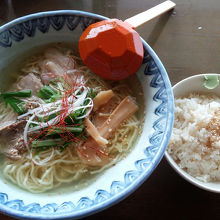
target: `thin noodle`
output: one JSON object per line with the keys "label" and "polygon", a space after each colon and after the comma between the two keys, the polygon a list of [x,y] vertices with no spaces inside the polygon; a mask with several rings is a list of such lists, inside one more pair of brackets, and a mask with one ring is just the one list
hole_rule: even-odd
{"label": "thin noodle", "polygon": [[[2,166],[4,177],[22,188],[34,193],[39,193],[56,188],[62,184],[80,180],[84,175],[93,175],[101,173],[107,168],[112,166],[124,157],[130,150],[137,136],[139,123],[136,117],[132,116],[120,125],[113,136],[109,141],[108,147],[110,156],[114,159],[108,164],[102,167],[89,167],[81,162],[74,147],[68,147],[62,152],[53,148],[41,152],[32,158],[32,153],[28,152],[24,154],[22,159],[15,161],[10,160],[5,158],[5,162]],[[82,66],[77,69],[85,75],[85,79],[89,79],[87,82],[87,86],[94,89],[97,92],[103,90],[112,89],[116,95],[117,101],[121,101],[126,96],[130,94],[125,84],[122,84],[114,88],[103,80],[90,72],[86,67]],[[22,72],[26,73],[33,72],[40,75],[41,74],[39,64],[44,58],[43,56],[32,56],[27,62],[22,69]],[[0,120],[7,121],[15,115],[12,109],[6,107],[0,102]],[[66,54],[72,54],[69,50]]]}

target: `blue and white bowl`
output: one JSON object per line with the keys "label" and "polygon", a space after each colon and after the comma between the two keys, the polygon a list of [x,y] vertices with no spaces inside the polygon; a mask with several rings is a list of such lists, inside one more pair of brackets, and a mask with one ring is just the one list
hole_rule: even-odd
{"label": "blue and white bowl", "polygon": [[[168,76],[165,69],[157,56],[147,43],[143,40],[145,54],[143,63],[137,74],[143,88],[146,105],[145,109],[146,115],[142,131],[131,153],[128,154],[126,158],[107,170],[94,181],[81,189],[74,191],[71,187],[66,189],[60,188],[50,192],[38,194],[33,194],[21,189],[14,185],[6,182],[0,177],[0,211],[4,214],[24,219],[71,219],[83,217],[99,211],[119,202],[130,194],[135,190],[149,177],[160,161],[164,153],[170,137],[172,129],[174,117],[174,107],[172,90]],[[87,26],[93,23],[108,18],[90,13],[78,11],[62,10],[64,11],[53,11],[34,14],[19,18],[0,27],[0,83],[4,82],[5,76],[1,73],[15,60],[20,58],[23,54],[31,49],[47,44],[57,42],[71,42],[77,45],[80,35]]]}

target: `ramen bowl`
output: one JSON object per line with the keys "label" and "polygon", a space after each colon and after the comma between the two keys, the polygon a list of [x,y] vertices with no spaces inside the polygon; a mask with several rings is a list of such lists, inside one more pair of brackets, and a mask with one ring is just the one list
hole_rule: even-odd
{"label": "ramen bowl", "polygon": [[[216,79],[220,77],[220,74],[212,73],[209,73],[205,74],[201,74],[192,76],[182,80],[175,85],[173,87],[174,96],[175,98],[183,96],[186,96],[193,92],[195,92],[199,94],[213,94],[219,97],[220,95],[220,87],[218,84],[218,79],[216,82]],[[219,182],[200,181],[202,180],[194,177],[188,173],[178,165],[171,155],[168,151],[168,150],[165,152],[165,156],[167,160],[173,169],[182,177],[187,181],[195,186],[205,190],[213,192],[220,193],[220,186]],[[205,85],[204,83],[207,83],[207,77],[211,77],[210,76],[218,77],[213,79],[209,80],[209,83],[211,82],[212,89],[211,86],[209,89],[209,85]],[[192,114],[194,113],[189,113]]]}
{"label": "ramen bowl", "polygon": [[[72,188],[72,186],[65,186],[45,193],[33,194],[18,187],[5,180],[1,176],[0,183],[0,211],[5,214],[23,219],[74,219],[87,216],[102,210],[117,203],[126,197],[139,187],[150,175],[154,170],[163,156],[172,130],[174,109],[172,88],[166,71],[161,62],[155,53],[146,42],[142,40],[144,47],[144,61],[137,74],[138,79],[143,90],[145,104],[143,108],[145,115],[141,132],[130,153],[122,160],[115,165],[106,170],[100,175],[77,190]],[[62,10],[34,14],[16,19],[0,27],[0,53],[1,57],[0,64],[0,81],[2,86],[7,84],[7,78],[5,73],[10,65],[20,62],[21,57],[31,49],[52,43],[62,42],[65,43],[72,43],[77,51],[78,40],[84,29],[89,25],[93,23],[107,18],[102,16],[90,13],[79,11]]]}

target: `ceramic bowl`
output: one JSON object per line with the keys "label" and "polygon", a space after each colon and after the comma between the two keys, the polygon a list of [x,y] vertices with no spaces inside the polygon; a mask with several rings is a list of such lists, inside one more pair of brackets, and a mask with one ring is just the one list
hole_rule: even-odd
{"label": "ceramic bowl", "polygon": [[[178,97],[187,95],[192,92],[196,92],[205,94],[212,93],[213,93],[220,97],[220,86],[215,87],[217,88],[211,89],[207,89],[204,85],[205,76],[210,75],[214,75],[218,76],[219,79],[220,75],[220,74],[210,73],[208,74],[201,74],[192,76],[185,79],[179,82],[175,85],[174,84],[173,89],[174,97]],[[165,155],[166,159],[176,172],[186,180],[191,183],[200,188],[203,189],[214,192],[220,193],[220,185],[217,181],[216,183],[212,182],[203,182],[193,177],[186,172],[177,165],[177,164],[172,158],[166,150]]]}
{"label": "ceramic bowl", "polygon": [[[7,182],[0,177],[0,211],[8,215],[24,219],[70,219],[81,218],[104,209],[118,202],[123,199],[131,193],[147,179],[156,167],[164,154],[172,130],[174,106],[172,88],[166,71],[158,57],[148,44],[143,40],[144,49],[145,53],[143,63],[137,74],[139,80],[143,89],[145,102],[146,106],[144,110],[146,114],[142,131],[131,152],[121,161],[98,176],[96,180],[79,190],[74,190],[70,187],[57,189],[46,193],[34,194],[21,189],[14,185]],[[78,40],[84,29],[89,25],[93,23],[107,18],[102,16],[90,13],[79,11],[61,10],[63,11],[55,11],[38,13],[19,18],[0,27],[0,81],[3,86],[6,77],[2,72],[7,69],[12,62],[18,62],[24,53],[34,48],[51,43],[57,42],[74,43],[77,51]]]}

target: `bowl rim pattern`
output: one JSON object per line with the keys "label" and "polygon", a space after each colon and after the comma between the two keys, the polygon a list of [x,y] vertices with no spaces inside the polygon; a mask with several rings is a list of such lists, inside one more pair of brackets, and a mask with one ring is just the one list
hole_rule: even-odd
{"label": "bowl rim pattern", "polygon": [[[153,101],[160,103],[154,111],[154,114],[160,118],[153,123],[154,132],[149,141],[150,145],[145,147],[145,158],[135,162],[136,170],[128,171],[124,174],[124,182],[113,181],[111,187],[117,189],[115,195],[114,193],[101,190],[97,190],[94,200],[84,197],[81,198],[77,205],[71,204],[73,202],[66,202],[60,205],[60,206],[55,203],[46,205],[42,207],[38,203],[26,205],[22,200],[10,200],[6,192],[0,192],[0,212],[17,218],[28,219],[58,219],[81,218],[107,208],[117,203],[129,195],[139,187],[150,175],[159,163],[163,156],[171,134],[174,117],[174,101],[172,89],[166,70],[158,57],[151,47],[142,39],[145,51],[145,54],[143,63],[145,66],[144,74],[153,76],[150,85],[150,86],[157,89],[157,90],[153,97]],[[34,33],[25,32],[24,27],[20,24],[31,25],[26,21],[33,20],[38,20],[45,18],[56,18],[48,25],[56,30],[60,30],[65,24],[67,15],[73,18],[80,17],[81,21],[77,21],[83,29],[91,23],[108,18],[103,16],[92,13],[74,10],[59,10],[55,11],[41,12],[18,18],[0,27],[0,47],[10,47],[15,42],[20,42],[26,37],[33,37]],[[63,16],[66,16],[64,24],[58,20]],[[66,213],[64,206],[70,207],[71,211]],[[43,33],[49,31],[46,29],[39,30]],[[35,207],[40,213],[35,213]],[[165,121],[165,126],[160,124]],[[33,28],[39,28],[37,25]],[[20,33],[21,30],[25,33]]]}

